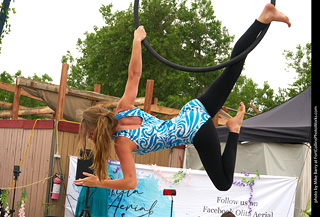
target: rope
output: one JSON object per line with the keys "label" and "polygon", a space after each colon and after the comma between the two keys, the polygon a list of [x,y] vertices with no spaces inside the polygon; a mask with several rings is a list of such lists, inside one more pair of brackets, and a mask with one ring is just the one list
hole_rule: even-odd
{"label": "rope", "polygon": [[44,183],[48,180],[54,177],[55,175],[48,177],[38,181],[34,182],[30,184],[28,184],[23,186],[15,187],[12,188],[12,186],[10,187],[0,187],[0,189],[9,189],[9,193],[11,189],[15,189],[19,189],[29,187],[36,184],[43,182]]}

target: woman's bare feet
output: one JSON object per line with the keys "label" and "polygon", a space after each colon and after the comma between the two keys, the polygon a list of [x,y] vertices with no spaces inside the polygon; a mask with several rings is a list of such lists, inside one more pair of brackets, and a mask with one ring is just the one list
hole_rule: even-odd
{"label": "woman's bare feet", "polygon": [[236,116],[232,118],[227,121],[226,125],[230,132],[238,133],[239,134],[242,123],[244,117],[245,111],[245,106],[243,102],[241,102],[238,109],[237,114]]}
{"label": "woman's bare feet", "polygon": [[290,22],[288,17],[279,11],[270,3],[268,3],[265,7],[261,14],[257,20],[260,22],[267,24],[271,23],[273,21],[277,21],[287,23],[288,27],[292,26],[291,25],[291,22]]}

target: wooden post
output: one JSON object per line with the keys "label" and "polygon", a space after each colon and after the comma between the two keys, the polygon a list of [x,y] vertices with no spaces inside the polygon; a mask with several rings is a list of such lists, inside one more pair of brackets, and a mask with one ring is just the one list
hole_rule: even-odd
{"label": "wooden post", "polygon": [[62,64],[62,68],[61,75],[60,83],[58,97],[57,105],[55,118],[56,120],[60,120],[63,119],[63,115],[65,99],[66,94],[67,82],[68,73],[69,65],[67,64]]}
{"label": "wooden post", "polygon": [[20,88],[17,82],[17,78],[16,80],[16,83],[14,95],[14,99],[12,107],[12,119],[18,119],[19,106],[20,102],[21,90],[21,86]]}
{"label": "wooden post", "polygon": [[216,128],[218,126],[219,118],[219,110],[216,115],[212,118],[212,120]]}
{"label": "wooden post", "polygon": [[154,80],[147,79],[149,80],[147,80],[146,89],[145,98],[144,107],[144,111],[148,113],[151,113],[151,108],[153,93],[154,84]]}
{"label": "wooden post", "polygon": [[94,92],[99,93],[100,93],[101,88],[101,84],[95,84],[94,88]]}
{"label": "wooden post", "polygon": [[250,107],[258,114],[262,113],[256,108],[258,107],[255,107],[251,102]]}
{"label": "wooden post", "polygon": [[262,113],[252,104],[250,104],[250,107],[258,114]]}
{"label": "wooden post", "polygon": [[[94,87],[94,92],[99,93],[100,93],[101,87],[101,85],[99,84],[95,84]],[[92,102],[92,106],[96,105],[96,100],[93,100]]]}

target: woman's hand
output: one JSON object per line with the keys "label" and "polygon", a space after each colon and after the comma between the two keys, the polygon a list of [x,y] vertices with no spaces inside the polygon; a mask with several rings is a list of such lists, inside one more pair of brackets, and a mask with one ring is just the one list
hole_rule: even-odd
{"label": "woman's hand", "polygon": [[101,183],[98,178],[94,175],[84,172],[83,175],[87,176],[86,178],[77,180],[76,180],[72,183],[76,185],[81,185],[89,187],[99,187],[100,183]]}
{"label": "woman's hand", "polygon": [[134,39],[139,40],[140,42],[145,39],[146,35],[147,35],[145,30],[143,26],[140,26],[135,30],[134,35]]}

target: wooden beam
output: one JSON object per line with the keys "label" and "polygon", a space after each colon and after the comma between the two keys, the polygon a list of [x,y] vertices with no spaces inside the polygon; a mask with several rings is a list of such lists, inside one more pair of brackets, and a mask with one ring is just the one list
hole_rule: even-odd
{"label": "wooden beam", "polygon": [[144,111],[148,113],[151,113],[151,107],[153,94],[154,80],[149,79],[147,80],[146,89],[145,98]]}
{"label": "wooden beam", "polygon": [[101,88],[101,84],[95,84],[94,87],[94,92],[99,93],[100,93]]}
{"label": "wooden beam", "polygon": [[[94,92],[96,93],[100,93],[101,87],[101,85],[99,84],[95,84],[94,87]],[[92,100],[92,106],[96,105],[96,100]]]}
{"label": "wooden beam", "polygon": [[252,104],[250,104],[250,107],[258,114],[262,113]]}
{"label": "wooden beam", "polygon": [[[108,108],[115,108],[117,105],[119,101],[99,101],[101,102],[97,102],[96,105],[100,105]],[[136,99],[134,103],[135,106],[139,106],[143,105],[145,101],[145,97],[140,97],[136,98]]]}
{"label": "wooden beam", "polygon": [[[12,109],[12,105],[14,105],[12,103],[8,103],[6,102],[0,101],[0,108],[8,109]],[[19,110],[20,109],[28,108],[29,107],[19,106]]]}
{"label": "wooden beam", "polygon": [[60,120],[63,119],[63,115],[65,100],[67,84],[68,73],[69,65],[67,64],[62,64],[62,68],[61,75],[60,83],[58,97],[57,105],[55,118],[56,120]]}
{"label": "wooden beam", "polygon": [[[89,99],[89,100],[106,101],[118,101],[121,99],[118,97],[110,96],[93,92],[94,91],[87,91],[71,88],[67,88],[66,90],[66,94],[72,96]],[[48,83],[37,81],[20,77],[18,79],[18,85],[23,86],[47,91],[59,93],[59,85],[56,85]]]}
{"label": "wooden beam", "polygon": [[[15,87],[16,86],[12,85],[6,83],[0,82],[0,89],[7,91],[12,92],[14,93],[15,91]],[[30,94],[27,92],[25,90],[21,89],[21,95],[24,96],[40,101],[44,101],[41,98],[35,97]]]}
{"label": "wooden beam", "polygon": [[[237,113],[237,109],[233,109],[233,108],[226,107],[229,112]],[[246,116],[251,117],[255,116],[255,115],[247,113],[245,113]]]}
{"label": "wooden beam", "polygon": [[160,115],[162,116],[157,116],[158,119],[163,120],[169,120],[173,118],[179,116],[177,115]]}
{"label": "wooden beam", "polygon": [[228,120],[232,118],[232,116],[231,116],[226,112],[222,109],[224,108],[220,109],[218,113],[219,115],[218,125],[225,125]]}
{"label": "wooden beam", "polygon": [[219,118],[219,111],[212,119],[213,122],[216,127],[218,126]]}
{"label": "wooden beam", "polygon": [[[153,112],[162,114],[171,115],[178,115],[180,111],[181,110],[166,107],[160,106],[153,104],[150,107],[150,111]],[[145,106],[143,105],[139,106],[136,106],[139,108],[145,110]]]}
{"label": "wooden beam", "polygon": [[20,102],[21,92],[21,87],[19,87],[16,83],[14,95],[14,99],[12,109],[12,118],[13,120],[18,119],[19,106]]}
{"label": "wooden beam", "polygon": [[[39,107],[37,108],[28,108],[20,109],[17,114],[18,115],[35,115],[44,116],[44,115],[50,118],[51,117],[52,119],[53,115],[49,115],[49,114],[53,114],[54,112],[55,111],[48,107]],[[4,111],[0,111],[0,117],[2,118],[7,117],[11,117],[13,113],[12,110],[2,110]],[[18,119],[17,117],[16,119]]]}

